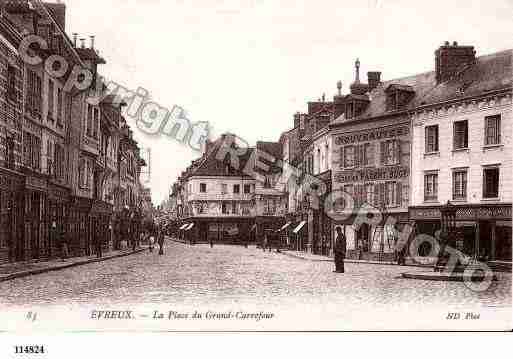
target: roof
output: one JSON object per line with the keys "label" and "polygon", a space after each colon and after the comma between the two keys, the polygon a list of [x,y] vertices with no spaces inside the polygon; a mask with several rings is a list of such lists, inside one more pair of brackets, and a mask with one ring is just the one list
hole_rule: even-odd
{"label": "roof", "polygon": [[256,146],[257,150],[258,151],[262,151],[272,156],[277,159],[282,159],[283,157],[282,144],[278,142],[267,142],[259,141]]}
{"label": "roof", "polygon": [[[371,101],[362,114],[356,118],[342,121],[337,118],[336,124],[344,123],[391,114],[424,106],[471,97],[476,97],[489,92],[511,88],[513,83],[512,49],[476,58],[476,63],[463,66],[456,76],[445,82],[437,84],[435,71],[428,72],[384,82],[370,92],[369,97]],[[386,91],[391,85],[400,89],[413,89],[414,93],[407,105],[395,111],[386,111]]]}
{"label": "roof", "polygon": [[[223,144],[225,136],[224,135],[216,141],[214,143],[210,150],[203,156],[194,168],[190,169],[187,174],[189,176],[212,176],[235,177],[248,176],[243,171],[251,157],[255,149],[254,148],[248,147],[242,155],[238,157],[240,166],[240,168],[234,168],[230,166],[231,170],[228,174],[226,171],[226,164],[232,164],[227,155],[225,161],[217,159],[217,155]],[[243,152],[241,148],[240,153]]]}
{"label": "roof", "polygon": [[414,92],[414,90],[412,86],[398,84],[392,83],[385,89],[385,91],[396,90],[398,90],[410,92]]}
{"label": "roof", "polygon": [[98,64],[105,64],[106,62],[97,52],[95,49],[89,48],[75,48],[76,51],[82,60],[90,60]]}

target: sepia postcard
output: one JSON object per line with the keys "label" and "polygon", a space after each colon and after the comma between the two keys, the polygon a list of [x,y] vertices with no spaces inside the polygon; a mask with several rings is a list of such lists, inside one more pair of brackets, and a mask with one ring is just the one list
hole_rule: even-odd
{"label": "sepia postcard", "polygon": [[[227,0],[0,0],[0,333],[97,332],[233,332],[512,331],[513,72],[512,53],[513,2],[370,0],[357,1]],[[11,354],[44,354],[45,347],[21,342]]]}

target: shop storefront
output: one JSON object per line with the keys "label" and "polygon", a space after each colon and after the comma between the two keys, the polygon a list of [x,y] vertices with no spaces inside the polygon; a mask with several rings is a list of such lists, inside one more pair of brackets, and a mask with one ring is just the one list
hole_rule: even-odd
{"label": "shop storefront", "polygon": [[48,193],[45,211],[47,224],[49,233],[47,246],[48,248],[47,257],[55,257],[60,255],[61,251],[61,236],[68,233],[69,229],[69,225],[68,218],[70,210],[70,200],[71,198],[69,189],[49,181],[48,186]]}
{"label": "shop storefront", "polygon": [[[350,215],[346,220],[334,221],[333,232],[333,238],[336,238],[336,227],[341,227],[342,231],[346,238],[347,244],[347,251],[346,256],[350,259],[378,261],[395,261],[397,258],[396,246],[399,238],[398,235],[403,229],[408,222],[408,213],[388,213],[383,210],[381,223],[362,223],[358,226],[357,224],[356,215]],[[366,213],[359,213],[373,219],[376,215],[376,212]],[[386,224],[389,217],[392,217],[394,225]]]}
{"label": "shop storefront", "polygon": [[92,205],[90,217],[93,223],[92,225],[95,231],[95,235],[101,240],[103,252],[110,251],[113,247],[113,228],[111,220],[113,216],[113,206],[106,202],[95,200]]}
{"label": "shop storefront", "polygon": [[46,257],[49,251],[48,244],[48,224],[45,217],[45,205],[47,198],[47,192],[48,188],[46,179],[41,176],[33,176],[31,175],[26,177],[25,206],[25,245],[27,249],[27,259],[38,259]]}
{"label": "shop storefront", "polygon": [[72,255],[77,256],[92,255],[92,229],[90,217],[89,215],[93,204],[92,199],[80,197],[73,197],[73,209],[70,222],[72,235],[71,238],[71,242],[69,246]]}
{"label": "shop storefront", "polygon": [[[455,221],[458,237],[457,243],[458,250],[471,257],[486,261],[500,261],[511,262],[512,258],[512,208],[511,204],[483,205],[460,205],[454,204],[456,214]],[[410,216],[411,220],[415,221],[415,233],[433,235],[441,228],[440,220],[441,214],[439,205],[429,207],[410,207]]]}
{"label": "shop storefront", "polygon": [[4,168],[0,168],[0,263],[19,261],[25,260],[24,225],[24,211],[25,207],[24,202],[24,195],[25,177],[18,173]]}
{"label": "shop storefront", "polygon": [[256,230],[256,239],[257,243],[262,244],[264,240],[266,233],[277,233],[280,229],[285,223],[285,219],[283,217],[267,216],[259,216],[255,218]]}
{"label": "shop storefront", "polygon": [[251,232],[255,224],[253,218],[218,218],[190,218],[184,221],[179,230],[179,234],[184,241],[195,243],[218,243],[240,245],[246,244],[250,240]]}

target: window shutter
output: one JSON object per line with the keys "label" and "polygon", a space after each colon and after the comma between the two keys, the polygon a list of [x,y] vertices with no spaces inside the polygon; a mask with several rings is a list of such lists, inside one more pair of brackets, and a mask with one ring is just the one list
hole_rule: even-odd
{"label": "window shutter", "polygon": [[385,144],[387,143],[383,142],[380,142],[380,162],[383,166],[385,163]]}
{"label": "window shutter", "polygon": [[375,183],[373,188],[374,194],[373,202],[374,207],[379,207],[379,201],[380,197],[379,190],[379,183]]}
{"label": "window shutter", "polygon": [[396,203],[398,206],[402,206],[402,200],[403,196],[402,189],[402,182],[399,182],[395,185],[397,185],[396,190]]}
{"label": "window shutter", "polygon": [[409,205],[409,186],[407,183],[402,185],[402,190],[403,194],[402,198],[403,202],[407,208]]}
{"label": "window shutter", "polygon": [[355,184],[353,188],[353,194],[352,192],[353,201],[356,208],[359,204],[359,185],[357,184]]}
{"label": "window shutter", "polygon": [[464,147],[467,148],[468,148],[468,121],[464,121],[463,123],[464,127],[463,131],[464,135]]}
{"label": "window shutter", "polygon": [[383,204],[386,208],[386,183],[381,183],[380,186],[380,204]]}
{"label": "window shutter", "polygon": [[435,151],[439,151],[439,129],[438,125],[436,126],[435,127],[435,135],[434,141]]}
{"label": "window shutter", "polygon": [[361,155],[360,157],[361,151],[361,147],[360,145],[356,145],[353,147],[354,159],[354,166],[355,168],[359,168],[361,164]]}
{"label": "window shutter", "polygon": [[496,131],[497,143],[500,144],[501,142],[501,119],[500,114],[497,118],[496,123]]}
{"label": "window shutter", "polygon": [[368,146],[368,150],[366,154],[367,155],[368,163],[369,166],[375,166],[374,157],[375,152],[375,148],[374,143],[369,143]]}
{"label": "window shutter", "polygon": [[396,163],[399,164],[403,163],[402,158],[402,150],[401,145],[402,147],[402,141],[400,140],[396,140],[395,142],[396,146],[395,151],[396,149]]}
{"label": "window shutter", "polygon": [[457,122],[453,124],[454,129],[453,147],[455,149],[459,147],[459,133],[458,124]]}
{"label": "window shutter", "polygon": [[356,184],[355,189],[355,203],[357,207],[360,207],[362,204],[362,185],[360,184]]}
{"label": "window shutter", "polygon": [[427,153],[431,151],[431,137],[429,134],[429,127],[425,127],[424,130],[424,143],[425,141],[424,148],[426,149],[423,151]]}
{"label": "window shutter", "polygon": [[345,168],[345,158],[344,147],[342,146],[340,150],[340,154],[341,158],[340,163],[341,163],[340,167],[343,168]]}

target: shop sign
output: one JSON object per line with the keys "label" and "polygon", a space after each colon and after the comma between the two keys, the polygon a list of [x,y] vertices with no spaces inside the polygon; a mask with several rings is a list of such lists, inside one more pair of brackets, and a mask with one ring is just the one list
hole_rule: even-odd
{"label": "shop sign", "polygon": [[370,129],[356,133],[337,136],[335,139],[335,143],[338,145],[345,145],[362,142],[368,142],[372,141],[398,137],[405,136],[409,135],[409,126],[400,126],[402,127],[386,128],[380,128]]}
{"label": "shop sign", "polygon": [[27,187],[32,187],[30,188],[36,189],[45,190],[47,186],[46,187],[47,182],[43,179],[34,177],[27,177]]}
{"label": "shop sign", "polygon": [[409,177],[409,167],[401,166],[395,166],[393,167],[367,168],[363,169],[342,171],[336,173],[334,178],[335,182],[345,183],[362,182],[370,181],[387,180],[394,180]]}
{"label": "shop sign", "polygon": [[60,188],[53,185],[51,185],[48,189],[48,196],[51,200],[62,201],[60,202],[68,201],[69,197],[69,191],[65,189]]}

